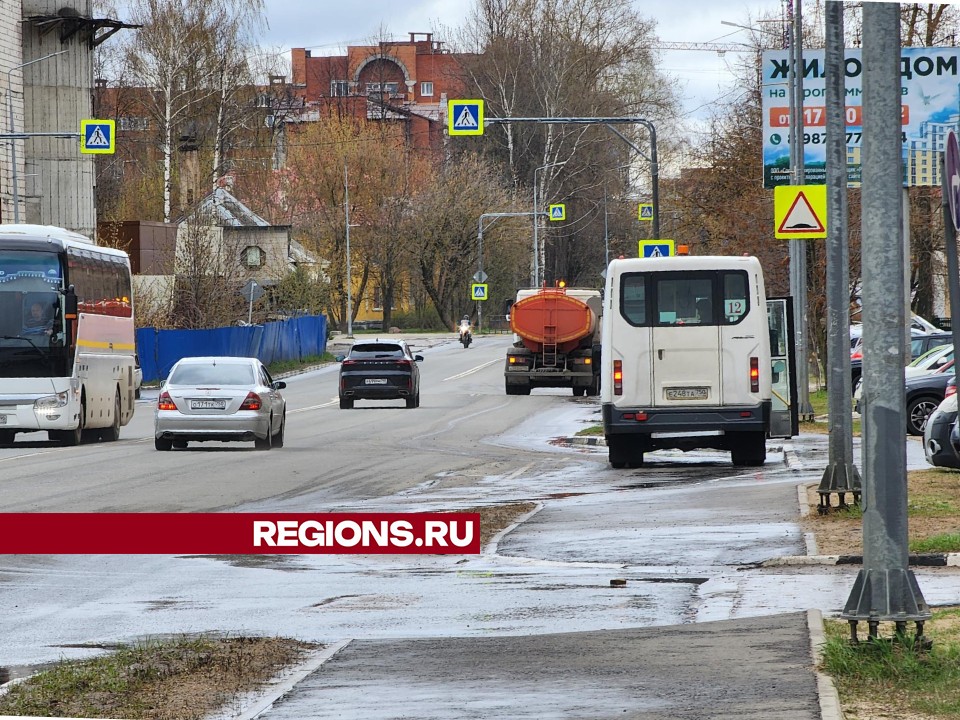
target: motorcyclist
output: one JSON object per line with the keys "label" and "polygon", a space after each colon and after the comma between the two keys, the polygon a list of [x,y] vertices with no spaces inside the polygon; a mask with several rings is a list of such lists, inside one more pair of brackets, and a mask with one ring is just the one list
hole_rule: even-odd
{"label": "motorcyclist", "polygon": [[466,314],[461,319],[458,328],[461,343],[465,341],[469,342],[472,338],[472,330],[470,316]]}

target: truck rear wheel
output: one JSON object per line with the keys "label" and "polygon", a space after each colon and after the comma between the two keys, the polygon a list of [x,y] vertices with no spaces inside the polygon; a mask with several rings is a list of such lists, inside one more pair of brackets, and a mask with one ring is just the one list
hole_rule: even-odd
{"label": "truck rear wheel", "polygon": [[515,384],[505,383],[505,391],[507,395],[530,395],[531,388],[529,383],[523,384]]}
{"label": "truck rear wheel", "polygon": [[573,386],[572,391],[574,396],[582,396],[586,395],[587,391],[587,387],[577,386]]}

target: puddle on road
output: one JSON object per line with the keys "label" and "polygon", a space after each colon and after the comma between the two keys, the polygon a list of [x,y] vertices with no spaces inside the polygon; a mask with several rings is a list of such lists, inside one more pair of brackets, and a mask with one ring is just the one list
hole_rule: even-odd
{"label": "puddle on road", "polygon": [[0,686],[12,681],[29,677],[52,666],[52,664],[42,664],[38,665],[22,665],[0,666]]}
{"label": "puddle on road", "polygon": [[180,555],[177,559],[206,559],[224,562],[234,567],[241,568],[279,570],[279,571],[294,572],[309,570],[306,566],[291,564],[297,559],[293,556],[277,554],[249,554],[247,555]]}

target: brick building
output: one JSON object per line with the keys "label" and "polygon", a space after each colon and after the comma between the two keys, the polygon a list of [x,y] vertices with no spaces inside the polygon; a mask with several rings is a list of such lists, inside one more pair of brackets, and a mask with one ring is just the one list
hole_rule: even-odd
{"label": "brick building", "polygon": [[405,122],[408,143],[414,148],[438,147],[444,135],[447,98],[462,97],[463,87],[460,77],[460,64],[464,56],[452,53],[429,33],[409,33],[409,41],[382,41],[376,45],[348,46],[346,55],[313,57],[307,48],[291,49],[292,94],[302,99],[304,106],[302,120],[319,119],[325,111],[340,108],[359,118]]}

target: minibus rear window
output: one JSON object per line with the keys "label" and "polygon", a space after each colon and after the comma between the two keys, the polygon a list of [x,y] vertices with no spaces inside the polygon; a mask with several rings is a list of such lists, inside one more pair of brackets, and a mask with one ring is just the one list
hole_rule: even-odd
{"label": "minibus rear window", "polygon": [[707,326],[730,325],[739,323],[750,310],[747,273],[740,270],[721,271],[698,270],[694,271],[668,271],[648,273],[626,273],[620,277],[620,313],[632,326]]}

